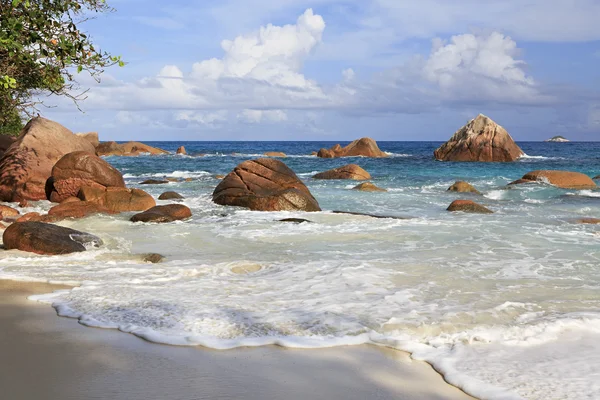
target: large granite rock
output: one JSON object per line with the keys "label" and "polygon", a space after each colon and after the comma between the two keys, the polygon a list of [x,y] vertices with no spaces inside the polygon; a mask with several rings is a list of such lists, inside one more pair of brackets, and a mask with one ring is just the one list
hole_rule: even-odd
{"label": "large granite rock", "polygon": [[252,210],[267,211],[321,211],[320,207],[308,189],[295,173],[282,162],[276,159],[258,158],[260,159],[245,161],[240,164],[220,182],[213,192],[213,201],[218,204],[245,207]]}
{"label": "large granite rock", "polygon": [[494,212],[481,205],[470,200],[456,200],[451,203],[447,209],[447,211],[455,212],[459,211],[468,213],[490,214]]}
{"label": "large granite rock", "polygon": [[525,154],[514,141],[505,129],[486,116],[479,114],[478,116],[456,132],[449,141],[445,143],[434,152],[434,155],[437,160],[448,161],[467,161],[490,162],[507,162],[514,161]]}
{"label": "large granite rock", "polygon": [[87,133],[76,133],[77,136],[87,140],[95,147],[96,147],[100,144],[99,137],[97,132],[89,132]]}
{"label": "large granite rock", "polygon": [[37,117],[29,121],[17,139],[6,152],[0,162],[0,201],[17,202],[24,200],[39,200],[46,199],[46,182],[51,175],[52,168],[60,158],[66,154],[76,151],[83,151],[94,153],[94,147],[90,142],[73,134],[70,130],[57,123],[41,117]]}
{"label": "large granite rock", "polygon": [[53,167],[51,177],[47,183],[47,197],[50,201],[59,203],[68,198],[77,196],[81,188],[86,186],[97,187],[103,189],[107,187],[125,187],[125,183],[121,174],[118,170],[102,159],[94,154],[80,151],[70,153],[62,157]]}
{"label": "large granite rock", "polygon": [[520,179],[509,184],[510,185],[529,183],[547,183],[561,188],[570,189],[593,189],[597,187],[594,181],[587,175],[578,172],[555,170],[536,170],[526,174]]}
{"label": "large granite rock", "polygon": [[358,156],[380,158],[389,156],[386,153],[380,150],[375,140],[368,138],[362,138],[352,142],[348,145],[344,147],[338,144],[329,149],[320,149],[316,156],[323,158],[334,158],[341,157]]}
{"label": "large granite rock", "polygon": [[359,166],[355,164],[349,164],[344,166],[323,172],[317,174],[313,176],[313,179],[336,179],[359,180],[366,180],[371,179],[371,175],[365,170]]}
{"label": "large granite rock", "polygon": [[4,231],[3,238],[4,247],[8,250],[15,249],[23,251],[46,255],[55,255],[86,251],[86,247],[98,247],[102,245],[101,239],[93,235],[68,228],[46,223],[28,221],[30,222],[17,222],[12,224]]}
{"label": "large granite rock", "polygon": [[130,221],[135,222],[147,222],[162,223],[188,219],[192,216],[191,210],[187,206],[179,204],[170,204],[166,205],[156,206],[131,217]]}
{"label": "large granite rock", "polygon": [[113,155],[118,156],[137,156],[141,154],[148,154],[155,155],[166,154],[169,152],[138,142],[130,142],[119,144],[113,141],[100,143],[96,148],[96,153],[100,156],[109,156]]}
{"label": "large granite rock", "polygon": [[48,215],[57,220],[69,218],[83,218],[90,215],[99,214],[114,214],[114,212],[100,204],[87,201],[78,201],[76,202],[68,201],[55,206],[48,211]]}
{"label": "large granite rock", "polygon": [[447,191],[457,192],[462,193],[469,193],[482,194],[470,184],[464,181],[456,181],[453,185],[448,188]]}
{"label": "large granite rock", "polygon": [[95,203],[106,208],[112,212],[145,211],[155,206],[156,202],[152,196],[144,191],[139,189],[132,189],[112,187],[103,188],[93,187],[82,187],[78,194],[78,198],[84,201]]}
{"label": "large granite rock", "polygon": [[15,142],[17,138],[13,136],[5,135],[1,135],[0,133],[0,158],[1,158],[9,147]]}

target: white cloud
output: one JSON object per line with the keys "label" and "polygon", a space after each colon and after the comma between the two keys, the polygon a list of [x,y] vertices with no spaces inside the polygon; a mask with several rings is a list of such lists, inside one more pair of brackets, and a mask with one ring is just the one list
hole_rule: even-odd
{"label": "white cloud", "polygon": [[198,112],[186,110],[187,111],[181,111],[176,113],[174,117],[175,121],[182,121],[189,122],[201,125],[214,126],[219,123],[225,122],[227,120],[228,112],[225,110],[221,110],[210,112]]}
{"label": "white cloud", "polygon": [[245,109],[237,115],[238,119],[244,122],[249,123],[275,122],[287,121],[288,117],[286,112],[282,110],[261,110]]}

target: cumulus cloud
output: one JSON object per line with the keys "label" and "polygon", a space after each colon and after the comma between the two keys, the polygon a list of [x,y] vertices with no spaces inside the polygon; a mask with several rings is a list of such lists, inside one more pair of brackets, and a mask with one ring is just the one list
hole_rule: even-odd
{"label": "cumulus cloud", "polygon": [[259,110],[245,109],[237,115],[238,119],[244,122],[249,123],[275,122],[287,121],[288,117],[286,112],[282,110]]}

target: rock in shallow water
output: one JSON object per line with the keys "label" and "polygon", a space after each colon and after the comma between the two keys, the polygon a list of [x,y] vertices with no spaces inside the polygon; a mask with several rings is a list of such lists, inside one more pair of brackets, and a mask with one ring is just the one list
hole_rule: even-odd
{"label": "rock in shallow water", "polygon": [[472,193],[481,194],[478,190],[468,183],[463,181],[456,181],[452,186],[447,189],[447,191],[450,191],[464,193]]}
{"label": "rock in shallow water", "polygon": [[594,181],[588,176],[578,172],[555,170],[536,170],[526,174],[520,179],[510,183],[509,185],[528,183],[545,183],[566,189],[593,189],[597,187]]}
{"label": "rock in shallow water", "polygon": [[176,192],[172,191],[168,191],[161,194],[158,198],[160,200],[179,200],[184,199],[184,197]]}
{"label": "rock in shallow water", "polygon": [[481,205],[470,200],[456,200],[451,203],[447,210],[453,212],[459,211],[468,213],[490,214],[494,212]]}
{"label": "rock in shallow water", "polygon": [[320,149],[316,156],[323,158],[334,158],[341,157],[358,156],[380,158],[389,157],[386,153],[380,150],[375,140],[368,138],[362,138],[352,142],[348,145],[344,147],[338,144],[329,149]]}
{"label": "rock in shallow water", "polygon": [[366,192],[387,192],[387,190],[379,187],[370,182],[366,182],[358,185],[353,188],[353,190],[356,190]]}
{"label": "rock in shallow water", "polygon": [[371,175],[361,167],[355,164],[350,164],[330,170],[319,173],[313,176],[313,179],[331,179],[360,180],[364,180],[371,179]]}
{"label": "rock in shallow water", "polygon": [[260,159],[246,161],[240,164],[220,182],[213,192],[213,201],[218,204],[245,207],[252,210],[263,211],[321,211],[320,207],[308,189],[295,173],[282,162],[275,159],[260,158]]}
{"label": "rock in shallow water", "polygon": [[156,206],[147,210],[146,211],[135,215],[129,221],[136,222],[148,222],[163,223],[186,219],[192,216],[191,210],[187,206],[179,204],[171,204],[167,205]]}
{"label": "rock in shallow water", "polygon": [[13,249],[45,255],[58,255],[85,251],[89,247],[98,247],[103,244],[101,239],[96,236],[83,232],[51,224],[39,222],[15,222],[4,231],[3,240],[5,249],[9,250]]}

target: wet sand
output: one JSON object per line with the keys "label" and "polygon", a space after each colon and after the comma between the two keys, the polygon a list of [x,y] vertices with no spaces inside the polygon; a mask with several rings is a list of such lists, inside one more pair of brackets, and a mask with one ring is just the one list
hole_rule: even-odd
{"label": "wet sand", "polygon": [[57,317],[53,308],[26,299],[28,295],[51,292],[64,287],[40,283],[28,283],[0,280],[0,350],[3,360],[0,364],[0,390],[2,399],[85,400],[89,399],[134,400],[267,399],[472,399],[461,391],[450,385],[428,364],[410,359],[407,353],[366,345],[311,350],[289,349],[270,346],[219,351],[202,348],[157,345],[118,331],[84,327],[72,319]]}

